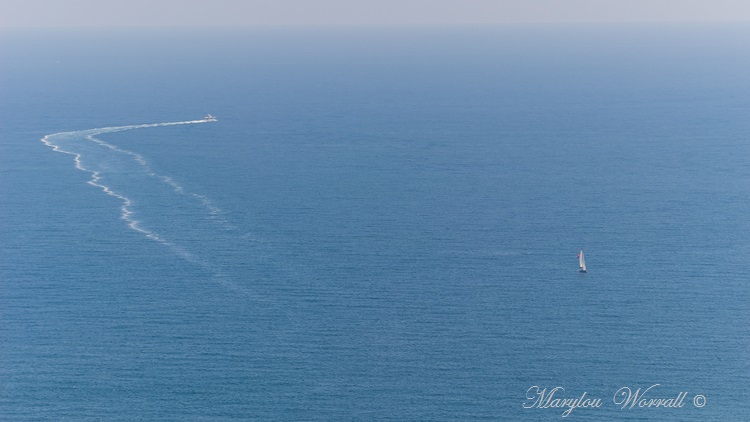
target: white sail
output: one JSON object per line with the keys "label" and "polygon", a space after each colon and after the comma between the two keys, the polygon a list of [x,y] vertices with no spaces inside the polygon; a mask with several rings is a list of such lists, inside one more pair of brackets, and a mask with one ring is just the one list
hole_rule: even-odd
{"label": "white sail", "polygon": [[581,272],[585,272],[587,271],[585,262],[583,250],[581,249],[579,253],[579,271]]}

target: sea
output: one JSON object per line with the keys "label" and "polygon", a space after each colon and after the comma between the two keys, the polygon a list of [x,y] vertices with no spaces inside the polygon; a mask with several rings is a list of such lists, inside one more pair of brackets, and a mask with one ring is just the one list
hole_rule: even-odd
{"label": "sea", "polygon": [[[483,421],[748,420],[750,407],[750,26],[735,24],[574,24],[461,27],[335,27],[0,29],[0,419],[72,421]],[[579,273],[578,251],[584,250],[588,272]]]}

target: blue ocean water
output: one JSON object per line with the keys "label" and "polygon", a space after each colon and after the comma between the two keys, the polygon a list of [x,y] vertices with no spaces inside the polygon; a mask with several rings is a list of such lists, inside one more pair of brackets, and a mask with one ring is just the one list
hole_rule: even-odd
{"label": "blue ocean water", "polygon": [[[0,43],[0,420],[561,420],[564,408],[533,408],[533,388],[565,387],[563,398],[601,398],[600,408],[572,410],[575,420],[740,420],[750,415],[746,388],[750,379],[750,222],[750,143],[750,38],[746,26],[624,26],[391,29],[135,30],[3,31]],[[657,383],[648,398],[671,398],[687,391],[683,408],[624,408],[614,402],[621,387],[644,390]],[[589,273],[578,274],[577,251],[585,250]],[[198,122],[207,112],[218,116],[218,122]]]}

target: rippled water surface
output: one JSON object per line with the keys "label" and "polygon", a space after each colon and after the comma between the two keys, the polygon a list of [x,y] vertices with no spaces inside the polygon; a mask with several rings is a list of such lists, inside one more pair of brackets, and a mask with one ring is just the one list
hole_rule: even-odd
{"label": "rippled water surface", "polygon": [[[535,389],[565,387],[559,398],[601,398],[601,408],[572,410],[575,420],[740,420],[750,414],[745,389],[750,379],[749,195],[750,191],[750,93],[748,29],[739,27],[589,27],[583,28],[282,30],[206,32],[129,31],[1,32],[0,44],[0,420],[560,420],[565,409],[532,407]],[[683,408],[625,408],[615,403],[620,388],[645,389],[657,383],[648,397],[669,399],[686,392]],[[589,273],[577,273],[577,251],[585,249]]]}

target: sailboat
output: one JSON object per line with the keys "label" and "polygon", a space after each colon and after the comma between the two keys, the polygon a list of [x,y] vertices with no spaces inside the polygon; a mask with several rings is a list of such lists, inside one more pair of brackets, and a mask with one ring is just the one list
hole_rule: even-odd
{"label": "sailboat", "polygon": [[579,261],[579,272],[584,273],[588,272],[587,271],[584,256],[583,250],[581,249],[578,255]]}

